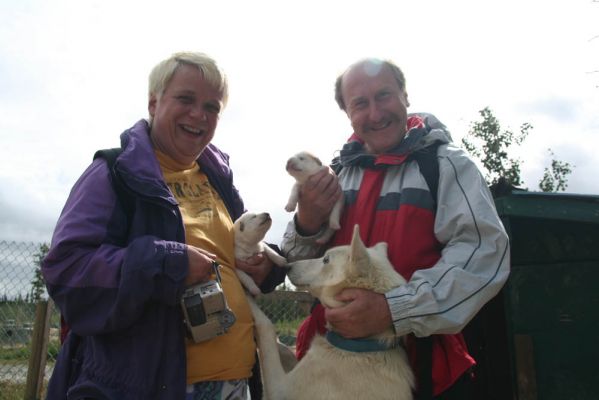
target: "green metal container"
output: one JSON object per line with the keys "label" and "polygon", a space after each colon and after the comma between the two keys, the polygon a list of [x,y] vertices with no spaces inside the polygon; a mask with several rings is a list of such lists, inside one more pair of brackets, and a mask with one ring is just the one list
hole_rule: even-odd
{"label": "green metal container", "polygon": [[473,345],[473,352],[479,363],[478,368],[480,398],[489,399],[547,400],[586,399],[599,400],[599,196],[514,191],[511,195],[496,199],[497,210],[510,237],[511,249],[511,274],[500,295],[486,306],[466,330]]}

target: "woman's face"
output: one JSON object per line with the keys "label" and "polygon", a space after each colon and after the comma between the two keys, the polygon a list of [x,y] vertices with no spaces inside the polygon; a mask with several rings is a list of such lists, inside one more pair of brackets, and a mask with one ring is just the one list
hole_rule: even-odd
{"label": "woman's face", "polygon": [[162,94],[151,95],[148,108],[152,121],[150,134],[153,146],[174,160],[183,164],[190,164],[194,162],[213,138],[223,104],[222,99],[223,93],[205,80],[202,72],[195,66],[182,64],[176,70],[167,86]]}

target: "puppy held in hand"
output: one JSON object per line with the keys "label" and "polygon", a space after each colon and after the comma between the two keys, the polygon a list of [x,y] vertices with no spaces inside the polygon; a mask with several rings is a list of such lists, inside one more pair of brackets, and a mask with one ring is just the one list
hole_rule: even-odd
{"label": "puppy held in hand", "polygon": [[[277,266],[286,266],[287,260],[272,249],[263,242],[264,237],[272,224],[272,219],[268,213],[254,213],[246,212],[236,220],[234,224],[235,244],[235,255],[236,259],[246,260],[248,258],[262,252]],[[261,292],[251,277],[243,271],[236,269],[237,274],[243,286],[254,296],[261,294]]]}
{"label": "puppy held in hand", "polygon": [[[292,188],[285,210],[289,212],[294,211],[297,205],[301,186],[311,175],[323,169],[329,167],[323,165],[319,158],[308,152],[303,151],[288,159],[286,166],[287,171],[296,181]],[[317,240],[317,243],[322,244],[328,242],[336,230],[340,229],[339,222],[343,206],[343,197],[341,197],[334,206],[329,217],[328,229],[322,237]]]}

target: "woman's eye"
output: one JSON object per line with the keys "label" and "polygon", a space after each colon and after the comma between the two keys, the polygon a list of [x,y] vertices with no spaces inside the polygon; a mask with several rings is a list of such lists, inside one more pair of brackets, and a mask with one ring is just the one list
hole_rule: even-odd
{"label": "woman's eye", "polygon": [[217,114],[220,112],[220,107],[216,105],[210,104],[206,106],[207,111],[208,111],[212,113]]}
{"label": "woman's eye", "polygon": [[192,104],[194,99],[190,96],[178,96],[177,98],[181,103],[186,104]]}

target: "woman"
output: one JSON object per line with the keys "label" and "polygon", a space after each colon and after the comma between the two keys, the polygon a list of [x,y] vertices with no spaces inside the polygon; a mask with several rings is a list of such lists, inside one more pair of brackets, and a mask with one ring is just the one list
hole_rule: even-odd
{"label": "woman", "polygon": [[[246,398],[248,381],[255,362],[252,319],[243,290],[234,272],[235,267],[252,269],[254,278],[263,290],[271,290],[284,278],[281,270],[275,269],[265,256],[246,261],[234,259],[233,222],[245,209],[234,185],[227,155],[211,144],[220,114],[227,101],[228,90],[226,78],[214,60],[201,53],[177,53],[155,66],[149,78],[149,121],[141,120],[121,135],[122,151],[114,165],[114,175],[135,201],[131,212],[115,192],[108,166],[102,159],[96,159],[75,184],[56,226],[50,251],[42,267],[48,290],[70,328],[48,387],[48,399],[144,399],[223,398],[233,394],[242,399]],[[237,321],[225,334],[199,344],[186,338],[180,302],[184,287],[210,279],[215,261],[221,265],[222,287]]]}

